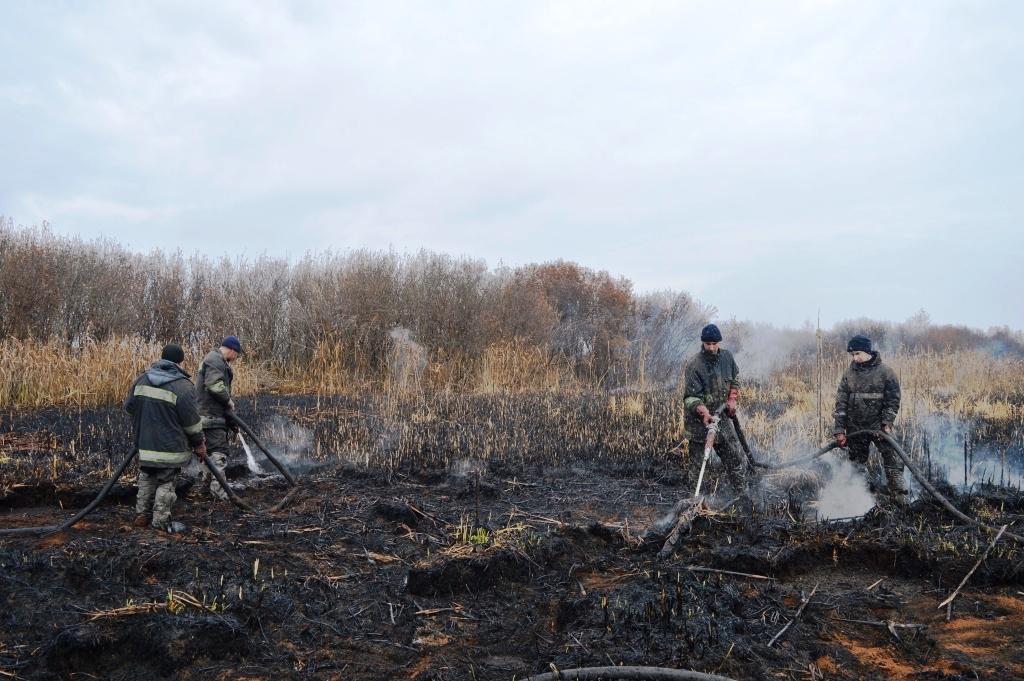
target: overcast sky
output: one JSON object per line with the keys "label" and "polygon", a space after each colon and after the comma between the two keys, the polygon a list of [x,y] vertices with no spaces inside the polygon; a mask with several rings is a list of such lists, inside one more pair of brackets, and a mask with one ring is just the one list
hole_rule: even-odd
{"label": "overcast sky", "polygon": [[923,307],[937,323],[1024,326],[1024,2],[623,2],[243,2],[5,2],[0,5],[0,213],[25,226],[47,220],[58,233],[110,237],[137,250],[160,248],[236,255],[291,254],[326,248],[429,249],[485,259],[492,266],[565,259],[630,278],[638,291],[668,288],[688,291],[728,316],[795,326],[820,314],[823,324],[863,316],[901,321]]}

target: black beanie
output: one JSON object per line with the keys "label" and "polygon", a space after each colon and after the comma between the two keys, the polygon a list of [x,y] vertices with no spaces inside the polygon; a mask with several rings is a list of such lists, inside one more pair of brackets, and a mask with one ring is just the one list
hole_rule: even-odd
{"label": "black beanie", "polygon": [[872,353],[871,340],[867,337],[859,334],[852,337],[848,343],[847,352],[864,351],[862,352]]}
{"label": "black beanie", "polygon": [[714,324],[708,324],[702,329],[701,336],[701,342],[722,342],[722,335],[718,327]]}
{"label": "black beanie", "polygon": [[161,359],[171,361],[178,364],[184,361],[185,354],[180,345],[174,344],[166,344],[162,350]]}

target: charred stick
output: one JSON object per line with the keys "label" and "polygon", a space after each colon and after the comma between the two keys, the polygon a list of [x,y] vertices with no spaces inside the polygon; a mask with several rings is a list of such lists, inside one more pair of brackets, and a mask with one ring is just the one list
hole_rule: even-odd
{"label": "charred stick", "polygon": [[772,647],[775,642],[799,619],[809,602],[816,592],[818,587],[818,583],[816,583],[809,594],[804,598],[801,604],[791,620],[768,642],[768,647]]}
{"label": "charred stick", "polygon": [[748,573],[697,566],[688,566],[683,569],[692,572],[703,572],[743,577],[758,580],[775,581],[774,577]]}
{"label": "charred stick", "polygon": [[1003,525],[999,531],[970,570],[964,577],[959,585],[948,598],[938,605],[939,610],[951,603],[958,595],[969,579],[978,568],[984,561],[989,553],[999,540],[1007,529],[1008,525]]}
{"label": "charred stick", "polygon": [[929,626],[927,624],[907,623],[900,623],[889,620],[876,621],[833,617],[832,620],[836,621],[880,627],[889,629],[890,628],[895,629],[899,628],[912,629],[925,629]]}
{"label": "charred stick", "polygon": [[297,495],[300,488],[296,486],[291,488],[285,496],[279,502],[269,509],[269,512],[274,513],[281,511],[291,503]]}

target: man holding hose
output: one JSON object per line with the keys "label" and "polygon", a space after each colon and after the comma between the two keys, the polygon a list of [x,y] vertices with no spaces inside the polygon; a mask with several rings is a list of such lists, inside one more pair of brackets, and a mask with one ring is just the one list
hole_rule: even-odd
{"label": "man holding hose", "polygon": [[691,462],[699,469],[701,462],[701,456],[715,411],[724,404],[726,409],[719,422],[719,433],[714,442],[714,450],[724,465],[731,485],[737,493],[749,498],[746,478],[747,464],[744,452],[740,449],[737,435],[731,419],[736,413],[740,385],[738,367],[730,351],[720,347],[723,335],[715,324],[708,324],[701,332],[702,349],[687,363],[684,373],[684,424],[690,443]]}
{"label": "man holding hose", "polygon": [[846,434],[862,430],[875,430],[891,434],[900,405],[901,395],[899,380],[894,371],[882,362],[878,351],[872,350],[871,339],[862,335],[855,335],[848,343],[847,349],[852,361],[844,374],[838,387],[834,415],[834,436],[839,447],[848,447],[849,458],[859,470],[866,475],[870,446],[873,441],[881,456],[888,484],[877,496],[880,503],[886,499],[886,491],[890,500],[900,508],[908,504],[908,491],[904,476],[904,462],[888,442],[881,438],[868,435],[850,437]]}
{"label": "man holding hose", "polygon": [[[232,397],[233,372],[229,364],[244,352],[237,336],[229,335],[221,342],[220,347],[209,352],[203,360],[197,376],[197,389],[199,408],[202,415],[202,425],[206,440],[211,463],[223,472],[226,466],[229,450],[229,442],[236,431],[234,426],[227,421],[226,414],[233,411],[235,406]],[[210,484],[211,493],[219,499],[227,500],[227,494],[215,478]],[[204,469],[204,481],[211,476]]]}

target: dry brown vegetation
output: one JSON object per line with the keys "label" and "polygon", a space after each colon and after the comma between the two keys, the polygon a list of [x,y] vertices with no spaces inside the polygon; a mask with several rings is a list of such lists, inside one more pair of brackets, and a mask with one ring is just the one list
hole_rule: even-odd
{"label": "dry brown vegetation", "polygon": [[[33,408],[52,406],[83,408],[117,404],[136,375],[157,356],[162,343],[176,341],[186,346],[188,369],[225,333],[238,333],[250,350],[237,366],[236,393],[253,396],[268,393],[359,398],[381,421],[421,433],[403,442],[432,441],[432,414],[446,411],[468,423],[488,423],[491,409],[528,414],[510,404],[528,397],[574,417],[565,422],[566,437],[588,442],[602,429],[587,423],[595,411],[575,408],[581,399],[608,404],[608,414],[672,414],[641,429],[623,421],[623,438],[665,443],[681,438],[675,385],[684,361],[696,350],[698,330],[714,312],[685,293],[634,294],[628,281],[565,261],[489,271],[483,262],[424,252],[410,256],[365,251],[311,254],[297,262],[265,257],[234,261],[156,252],[140,256],[109,242],[85,242],[0,222],[0,407]],[[844,339],[856,331],[870,334],[900,375],[905,395],[900,424],[915,455],[924,457],[935,416],[947,419],[1006,449],[1022,440],[1024,351],[1020,333],[932,325],[924,312],[900,324],[855,319],[816,335],[813,329],[777,330],[732,320],[721,325],[746,377],[743,414],[750,439],[763,451],[801,450],[829,435],[834,388],[847,362]],[[757,367],[750,352],[768,345],[776,359],[770,367]],[[346,444],[371,453],[379,444],[353,437]],[[404,421],[412,413],[420,420],[411,426]]]}
{"label": "dry brown vegetation", "polygon": [[[964,597],[959,622],[946,623],[934,606],[988,540],[968,527],[948,528],[938,509],[922,500],[900,524],[879,516],[849,524],[806,522],[800,510],[818,488],[814,470],[783,480],[751,519],[729,510],[702,517],[676,556],[661,562],[636,542],[640,531],[692,488],[684,472],[694,461],[684,441],[677,377],[711,311],[681,292],[636,296],[628,282],[563,261],[490,272],[482,263],[426,253],[409,257],[367,252],[310,256],[295,264],[269,258],[252,262],[131,254],[109,243],[88,244],[0,223],[0,501],[12,508],[7,523],[48,523],[87,503],[131,444],[128,419],[117,406],[130,383],[169,340],[186,345],[188,369],[226,332],[237,332],[252,350],[235,365],[240,414],[300,472],[305,492],[282,516],[240,516],[195,493],[177,507],[192,531],[179,541],[127,527],[134,493],[129,482],[73,532],[41,540],[5,540],[0,551],[5,636],[0,642],[0,676],[63,678],[68,674],[218,678],[244,673],[317,678],[508,679],[544,669],[546,664],[660,663],[753,678],[925,678],[960,678],[976,668],[1003,679],[1023,669],[1017,653],[962,648],[976,630],[992,637],[1016,631],[1017,621],[980,628],[1001,610]],[[904,396],[898,436],[916,459],[978,444],[1020,459],[1024,448],[1024,351],[1019,334],[932,326],[922,317],[898,325],[859,320],[817,335],[813,330],[770,330],[736,321],[721,324],[746,376],[740,415],[757,456],[806,454],[828,433],[835,385],[846,365],[845,338],[856,330],[871,334],[901,378]],[[1020,548],[1003,543],[977,574],[977,589],[1000,589],[1019,613]],[[1024,509],[1020,494],[985,486],[987,497],[953,496],[969,512],[991,522]],[[273,479],[255,475],[237,460],[228,473],[264,503],[281,494]],[[778,648],[765,647],[822,574],[831,579]],[[930,627],[935,637],[889,638],[888,620]],[[721,474],[710,472],[707,489],[717,490]]]}
{"label": "dry brown vegetation", "polygon": [[638,371],[653,380],[665,380],[677,371],[676,346],[691,341],[711,311],[681,292],[636,297],[627,280],[564,261],[491,270],[482,261],[424,252],[409,255],[366,251],[310,253],[297,262],[267,257],[233,260],[157,252],[140,256],[107,241],[87,242],[55,235],[46,229],[21,229],[0,218],[0,338],[63,342],[71,352],[92,341],[129,338],[148,343],[177,342],[199,353],[230,332],[242,338],[254,357],[294,373],[320,361],[342,369],[355,381],[384,379],[402,345],[420,348],[423,358],[446,370],[475,366],[510,344],[543,350],[546,359],[566,366],[580,379],[610,387],[633,379]]}

